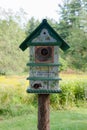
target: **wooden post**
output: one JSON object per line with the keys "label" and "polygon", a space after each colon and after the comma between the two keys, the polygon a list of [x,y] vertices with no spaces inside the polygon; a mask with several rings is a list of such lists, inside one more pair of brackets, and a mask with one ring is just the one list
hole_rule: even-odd
{"label": "wooden post", "polygon": [[48,94],[38,94],[38,130],[50,130],[50,95]]}

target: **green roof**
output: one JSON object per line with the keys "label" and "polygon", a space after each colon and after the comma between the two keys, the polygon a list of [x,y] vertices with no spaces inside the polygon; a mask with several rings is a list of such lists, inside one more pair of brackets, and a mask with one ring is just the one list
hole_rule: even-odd
{"label": "green roof", "polygon": [[[24,40],[19,47],[20,47],[20,49],[24,51],[25,50],[30,46],[58,46],[64,51],[65,51],[70,48],[69,47],[69,46],[60,36],[48,23],[46,19],[44,19],[38,27]],[[45,42],[47,43],[39,42],[32,42],[32,40],[39,36],[42,30],[43,29],[47,29],[48,33],[49,31],[50,36],[51,36],[57,41],[53,42]]]}

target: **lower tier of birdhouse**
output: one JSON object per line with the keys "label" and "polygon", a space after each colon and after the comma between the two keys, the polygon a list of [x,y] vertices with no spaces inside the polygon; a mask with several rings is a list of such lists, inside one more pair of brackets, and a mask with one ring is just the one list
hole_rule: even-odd
{"label": "lower tier of birdhouse", "polygon": [[42,93],[40,94],[44,93],[42,94],[47,93],[57,93],[61,92],[60,88],[59,87],[59,80],[61,80],[61,78],[59,78],[58,73],[58,68],[59,64],[48,64],[48,66],[45,64],[28,64],[30,67],[29,73],[29,77],[26,79],[29,80],[29,84],[30,86],[27,90],[28,93]]}

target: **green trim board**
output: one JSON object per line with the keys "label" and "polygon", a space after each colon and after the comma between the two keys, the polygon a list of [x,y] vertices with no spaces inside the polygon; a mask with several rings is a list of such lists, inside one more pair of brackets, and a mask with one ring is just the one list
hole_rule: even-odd
{"label": "green trim board", "polygon": [[61,46],[61,42],[32,42],[28,43],[27,41],[28,46]]}
{"label": "green trim board", "polygon": [[[52,36],[56,41],[56,43],[52,42],[54,43],[49,43],[46,45],[51,45],[52,44],[58,46],[64,51],[65,51],[70,48],[69,46],[60,36],[48,23],[46,19],[43,19],[43,20],[39,26],[24,40],[21,44],[20,46],[19,46],[22,51],[26,50],[30,45],[35,46],[35,43],[32,42],[32,40],[39,36],[42,30],[43,29],[47,29],[51,37]],[[41,45],[41,46],[45,45],[43,42],[41,43],[36,43],[37,45]]]}
{"label": "green trim board", "polygon": [[61,64],[59,62],[58,64],[52,63],[27,63],[27,66],[61,66]]}
{"label": "green trim board", "polygon": [[41,89],[32,89],[28,88],[26,91],[28,92],[26,93],[32,93],[43,94],[47,94],[56,93],[60,93],[63,92],[59,89],[57,90],[53,90]]}
{"label": "green trim board", "polygon": [[61,78],[57,78],[47,77],[28,77],[27,80],[35,80],[33,81],[37,80],[46,81],[50,81],[55,80],[55,81],[59,80],[63,80]]}

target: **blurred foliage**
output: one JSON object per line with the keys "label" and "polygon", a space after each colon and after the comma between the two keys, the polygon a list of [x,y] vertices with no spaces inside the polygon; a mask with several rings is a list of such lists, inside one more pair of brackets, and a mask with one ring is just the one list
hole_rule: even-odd
{"label": "blurred foliage", "polygon": [[[86,72],[87,70],[87,7],[87,2],[84,0],[76,0],[78,1],[72,0],[63,0],[63,4],[58,6],[60,9],[60,13],[59,11],[60,17],[59,21],[56,21],[53,19],[46,18],[48,19],[48,22],[66,42],[70,45],[70,49],[65,52],[62,52],[60,49],[60,62],[62,62],[62,66],[61,66],[60,70],[74,69]],[[0,73],[1,75],[10,74],[20,74],[26,72],[28,72],[28,68],[26,67],[26,63],[30,61],[28,61],[29,54],[28,49],[26,51],[22,52],[19,48],[19,46],[27,36],[31,34],[34,29],[38,26],[41,21],[37,20],[33,17],[31,19],[27,19],[27,15],[25,11],[22,9],[15,13],[10,9],[7,11],[4,9],[0,8],[0,54]]]}
{"label": "blurred foliage", "polygon": [[[30,113],[36,108],[38,103],[37,100],[37,94],[27,94],[26,91],[28,85],[29,85],[28,81],[26,81],[26,77],[24,76],[1,76],[0,79],[0,115],[13,116],[29,113]],[[62,79],[63,79],[60,83],[60,88],[62,89],[62,93],[58,94],[51,94],[50,97],[50,104],[52,109],[71,109],[75,107],[87,107],[87,103],[86,98],[85,91],[87,91],[87,82],[86,75],[69,75],[71,74],[63,75],[65,74],[61,75]]]}
{"label": "blurred foliage", "polygon": [[10,14],[2,11],[2,13],[3,17],[5,16],[3,15],[5,15],[9,17],[4,18],[2,18],[0,20],[0,74],[4,75],[5,74],[15,73],[19,72],[17,73],[23,72],[26,65],[25,65],[27,61],[27,58],[24,57],[27,57],[27,53],[23,54],[21,50],[19,48],[19,44],[23,41],[26,36],[23,27],[22,29],[18,23],[18,18],[15,17],[17,16],[12,17],[14,16],[9,16],[10,15]]}
{"label": "blurred foliage", "polygon": [[86,64],[87,58],[87,21],[86,23],[87,19],[87,2],[84,0],[63,0],[63,4],[61,5],[59,4],[60,11],[59,15],[60,13],[60,18],[59,23],[57,27],[57,29],[59,32],[62,38],[64,38],[70,46],[70,49],[64,54],[66,55],[62,54],[61,54],[63,59],[67,61],[70,68],[84,71],[87,71],[87,62]]}

